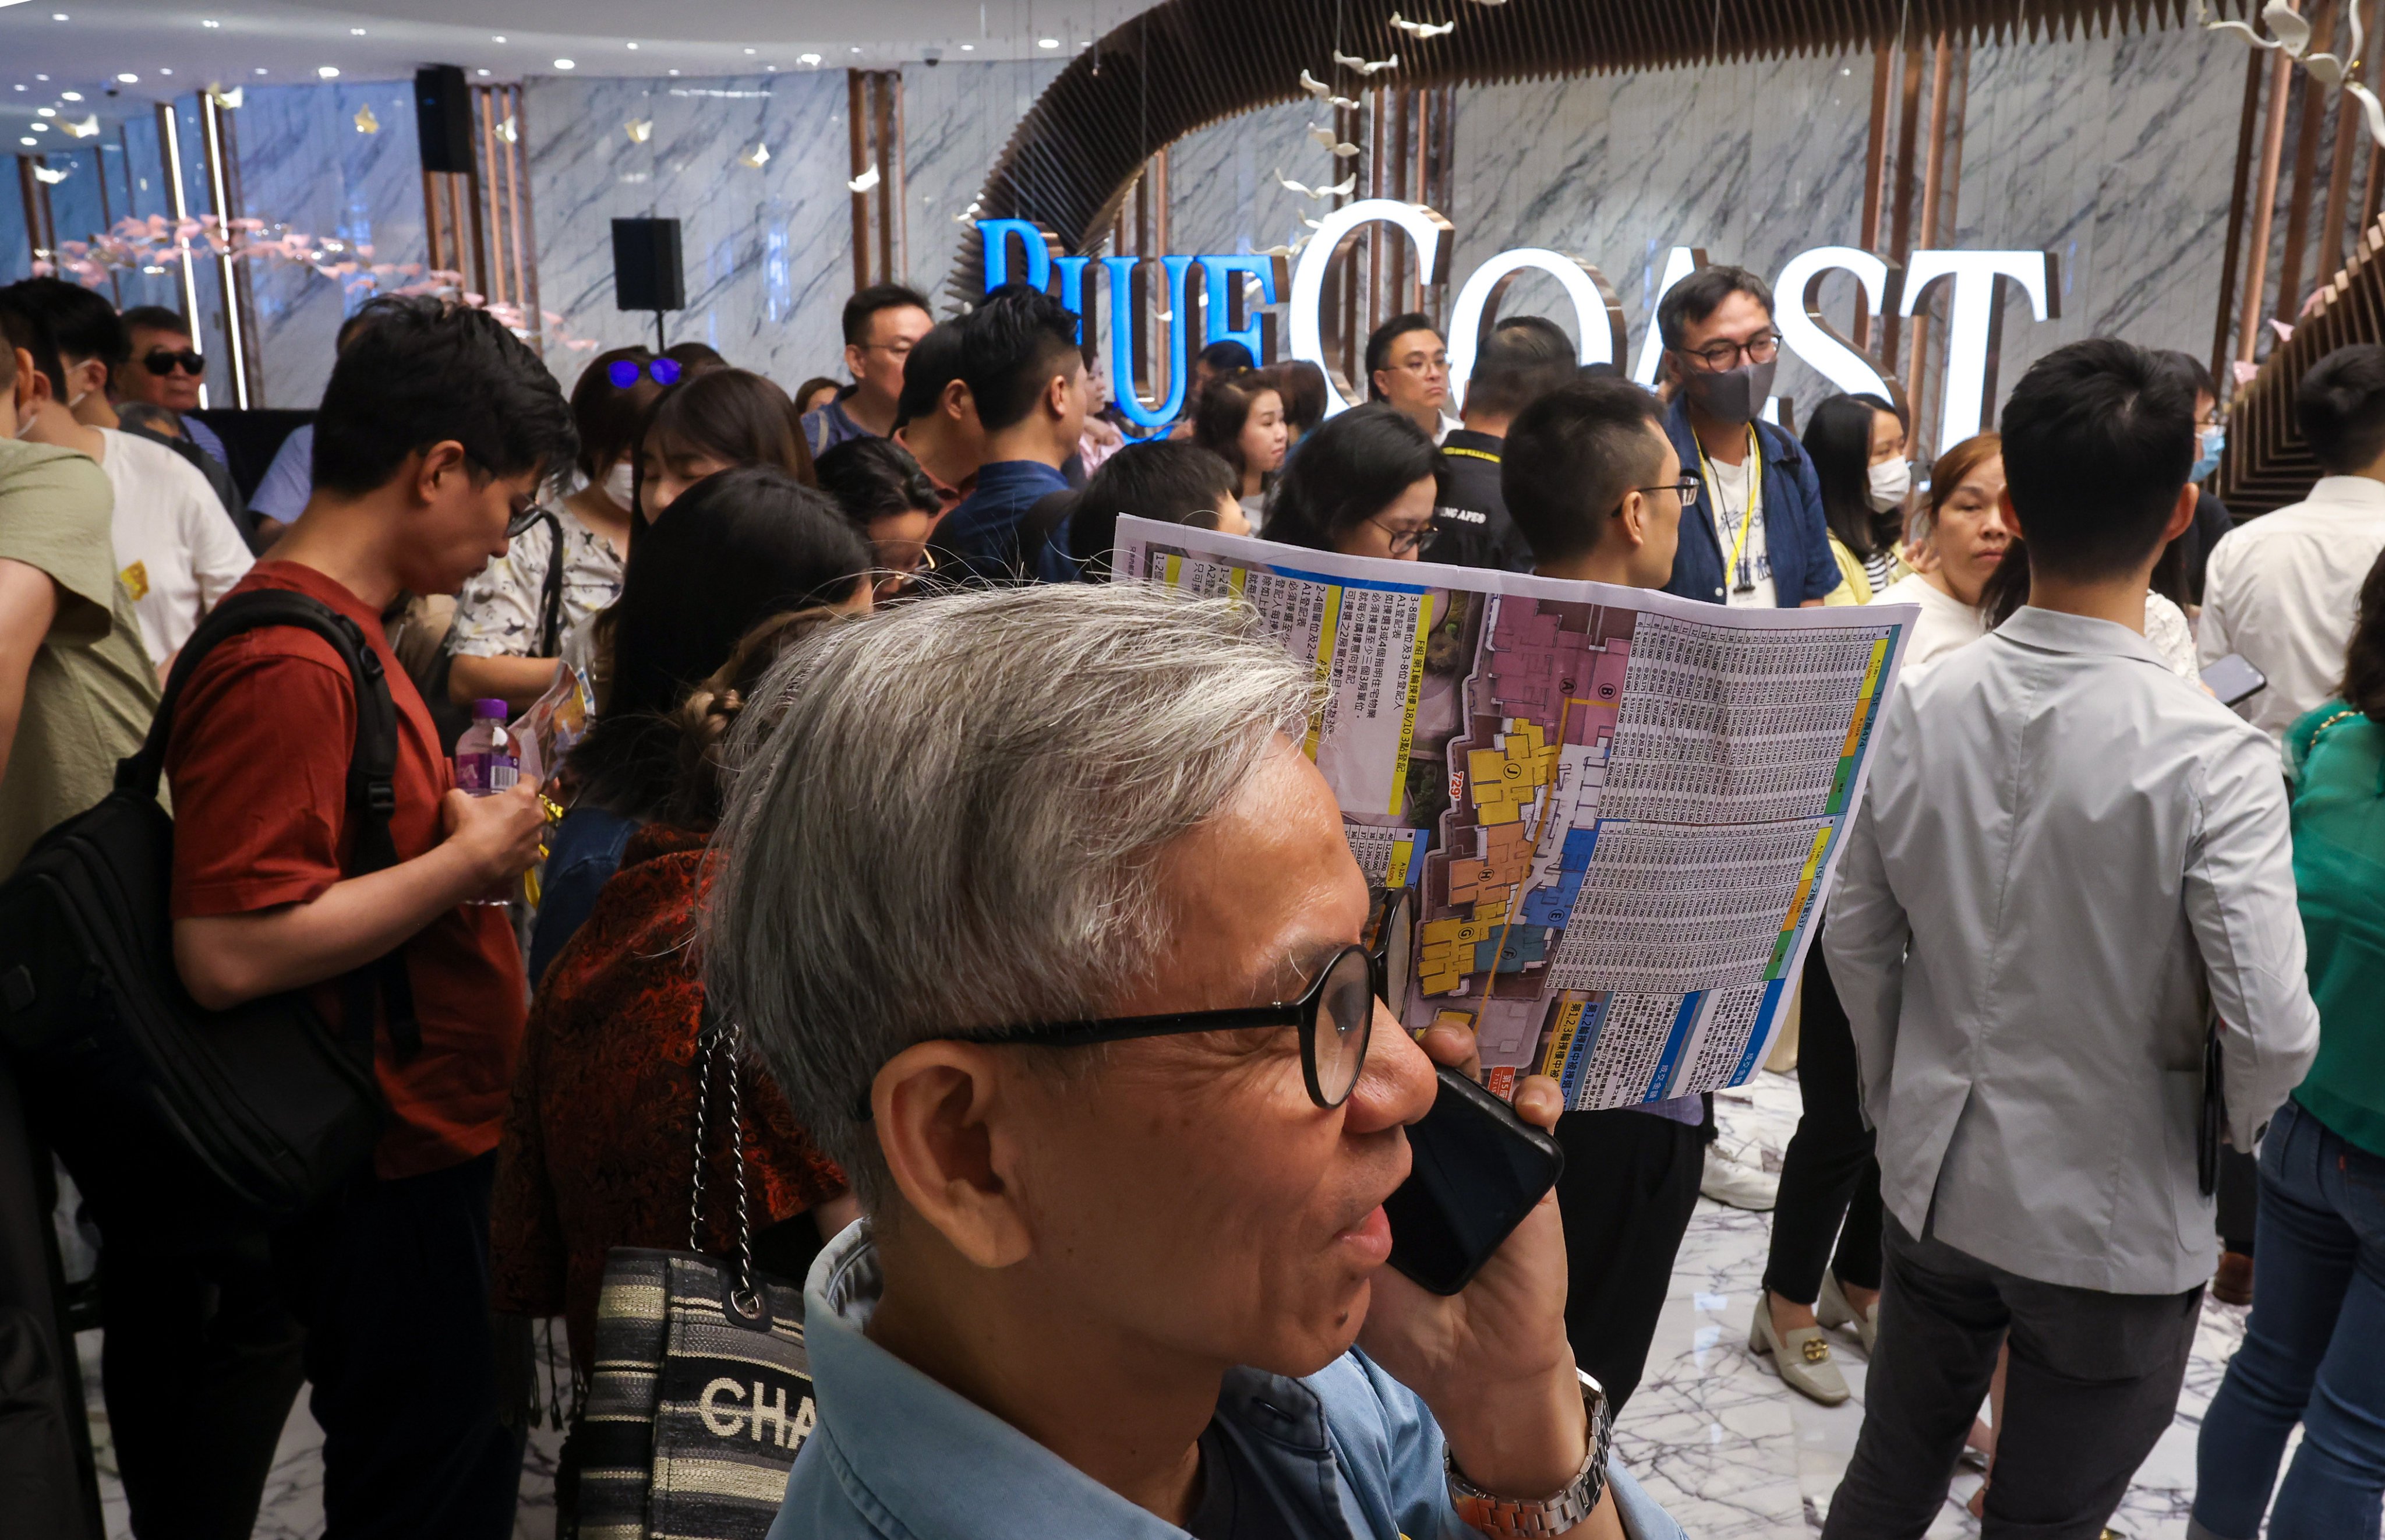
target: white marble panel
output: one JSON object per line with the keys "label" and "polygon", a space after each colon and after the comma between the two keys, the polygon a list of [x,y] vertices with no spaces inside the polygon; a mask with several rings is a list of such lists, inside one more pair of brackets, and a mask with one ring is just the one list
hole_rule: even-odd
{"label": "white marble panel", "polygon": [[949,59],[936,66],[908,65],[903,70],[906,269],[910,284],[930,296],[942,315],[957,301],[944,291],[955,268],[964,227],[958,219],[981,191],[985,178],[1032,102],[1066,65],[1060,59],[957,64]]}
{"label": "white marble panel", "polygon": [[[425,223],[414,106],[406,81],[250,88],[233,117],[243,217],[263,219],[268,238],[285,230],[370,248],[374,263],[419,264],[426,258]],[[251,286],[261,367],[261,406],[311,408],[330,376],[337,327],[374,292],[363,282],[341,282],[294,262],[269,258],[251,268]],[[368,108],[376,129],[360,131],[356,115]]]}
{"label": "white marble panel", "polygon": [[1169,249],[1178,253],[1214,254],[1260,251],[1296,243],[1307,231],[1302,220],[1322,217],[1332,204],[1286,190],[1279,177],[1314,188],[1334,185],[1345,176],[1344,162],[1332,157],[1307,132],[1310,122],[1325,123],[1330,115],[1310,112],[1305,99],[1246,112],[1188,134],[1168,147]]}
{"label": "white marble panel", "polygon": [[[613,293],[610,223],[615,217],[679,218],[688,307],[666,318],[669,339],[706,341],[735,363],[792,384],[831,369],[838,353],[838,311],[852,284],[844,74],[837,71],[698,81],[540,79],[528,83],[525,106],[543,307],[565,317],[559,330],[572,339],[609,346],[654,339],[652,314],[618,310]],[[568,348],[550,337],[549,362],[568,382],[589,350]],[[652,122],[646,142],[632,141],[627,125]],[[758,144],[769,151],[759,169],[743,163]]]}

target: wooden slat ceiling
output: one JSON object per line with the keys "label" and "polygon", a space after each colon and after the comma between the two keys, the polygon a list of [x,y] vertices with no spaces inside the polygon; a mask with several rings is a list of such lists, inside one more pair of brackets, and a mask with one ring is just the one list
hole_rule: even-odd
{"label": "wooden slat ceiling", "polygon": [[2322,292],[2317,310],[2296,324],[2291,336],[2265,358],[2255,378],[2237,393],[2228,418],[2228,441],[2220,467],[2218,490],[2231,515],[2240,520],[2303,499],[2322,471],[2298,429],[2295,396],[2304,375],[2327,354],[2343,345],[2385,341],[2385,219],[2363,232],[2347,264]]}
{"label": "wooden slat ceiling", "polygon": [[[1149,155],[1192,130],[1250,109],[1296,98],[1303,68],[1348,96],[1377,81],[1413,87],[1524,81],[1750,58],[1867,51],[1906,38],[2008,42],[2152,30],[2188,22],[2194,0],[1168,0],[1116,29],[1075,59],[1023,118],[980,194],[980,217],[1034,219],[1071,251],[1087,252],[1113,219],[1122,196]],[[981,292],[979,244],[974,230],[963,233],[951,286],[956,299]],[[1369,79],[1332,66],[1335,50],[1369,60],[1398,55],[1400,67]],[[1414,21],[1458,23],[1450,34],[1423,41],[1388,25],[1395,8]],[[2246,15],[2254,0],[2212,0],[2215,13]]]}

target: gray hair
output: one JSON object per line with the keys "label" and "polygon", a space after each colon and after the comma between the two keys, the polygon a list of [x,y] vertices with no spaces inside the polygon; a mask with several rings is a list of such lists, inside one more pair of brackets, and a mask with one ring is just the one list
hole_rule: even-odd
{"label": "gray hair", "polygon": [[730,739],[731,784],[718,845],[725,857],[706,922],[706,977],[710,997],[745,1028],[799,1120],[876,1211],[886,1195],[882,1158],[858,1107],[878,1070],[909,1045],[962,1030],[1096,1014],[1154,963],[1169,920],[1155,869],[1161,849],[1227,806],[1257,770],[1276,732],[1302,732],[1317,690],[1310,672],[1265,634],[1247,606],[1123,582],[1011,588],[931,598],[827,630],[776,665]]}

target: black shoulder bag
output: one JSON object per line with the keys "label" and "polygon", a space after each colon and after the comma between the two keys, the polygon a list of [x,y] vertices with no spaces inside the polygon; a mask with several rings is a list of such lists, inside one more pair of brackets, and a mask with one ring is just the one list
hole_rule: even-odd
{"label": "black shoulder bag", "polygon": [[250,590],[224,600],[181,650],[144,748],[119,763],[113,791],[94,807],[50,829],[0,889],[0,1046],[13,1054],[37,1130],[64,1160],[105,1228],[124,1222],[150,1242],[204,1241],[245,1225],[287,1223],[323,1202],[369,1158],[384,1116],[372,1060],[376,995],[386,1001],[392,1040],[402,1058],[420,1047],[404,962],[394,952],[345,978],[339,1029],[323,1020],[301,989],[217,1011],[204,1009],[188,995],[176,967],[169,908],[174,824],[156,798],[177,703],[199,664],[217,643],[255,627],[294,626],[321,635],[347,663],[356,691],[356,737],[345,784],[351,876],[396,864],[390,831],[397,741],[396,712],[380,660],[354,622],[316,599],[286,590]]}

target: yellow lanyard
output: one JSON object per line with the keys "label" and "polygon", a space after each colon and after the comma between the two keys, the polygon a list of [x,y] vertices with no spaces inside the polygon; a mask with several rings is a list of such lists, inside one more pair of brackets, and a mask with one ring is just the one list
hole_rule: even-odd
{"label": "yellow lanyard", "polygon": [[[1760,511],[1762,470],[1760,440],[1752,422],[1748,427],[1749,464],[1748,500],[1743,521],[1726,570],[1727,582],[1737,572],[1751,532]],[[1702,474],[1715,503],[1715,516],[1719,525],[1724,511],[1714,470],[1700,443],[1698,454]],[[1747,589],[1741,591],[1753,591],[1752,574]]]}

